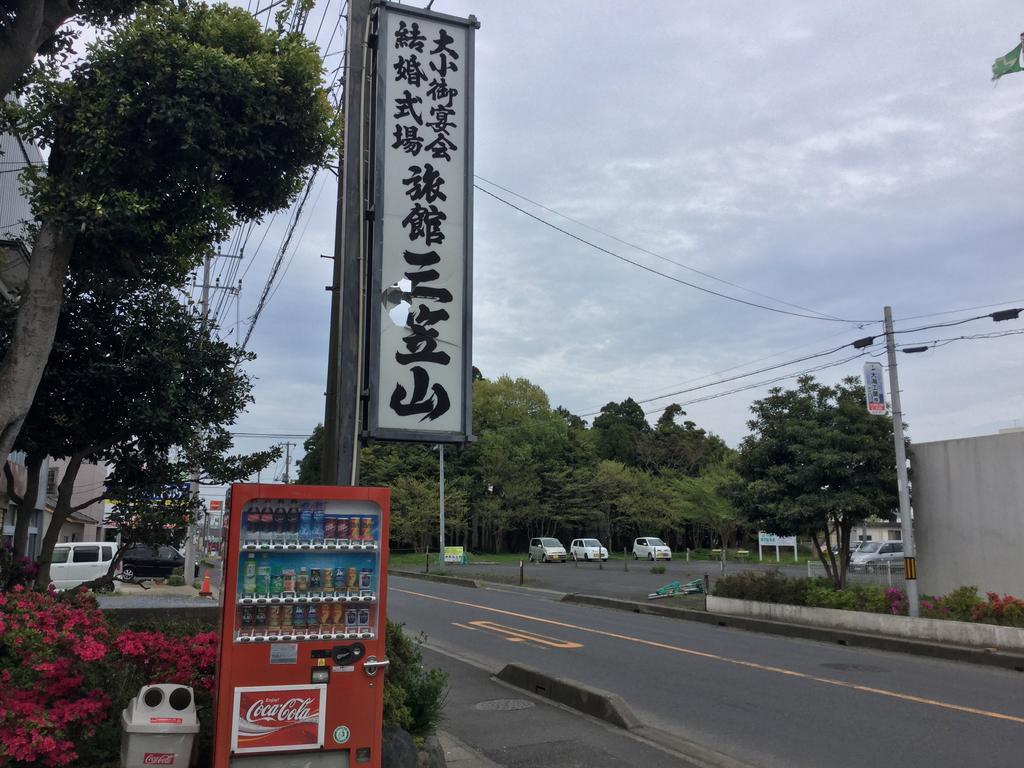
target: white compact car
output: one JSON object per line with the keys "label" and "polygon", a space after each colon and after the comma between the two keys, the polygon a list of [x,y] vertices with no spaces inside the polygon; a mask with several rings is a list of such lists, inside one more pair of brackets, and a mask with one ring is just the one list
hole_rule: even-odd
{"label": "white compact car", "polygon": [[566,562],[567,558],[566,550],[558,540],[553,538],[533,538],[530,542],[528,557],[531,562]]}
{"label": "white compact car", "polygon": [[75,542],[73,543],[59,543],[54,546],[50,571],[51,582],[58,591],[71,589],[106,574],[117,549],[117,544],[105,542]]}
{"label": "white compact car", "polygon": [[608,550],[601,545],[598,539],[591,538],[573,539],[570,545],[569,555],[571,559],[588,561],[593,560],[608,560]]}
{"label": "white compact car", "polygon": [[670,561],[672,557],[671,549],[661,540],[655,537],[642,537],[634,540],[633,551],[633,555],[634,559],[645,558],[651,560],[666,560]]}

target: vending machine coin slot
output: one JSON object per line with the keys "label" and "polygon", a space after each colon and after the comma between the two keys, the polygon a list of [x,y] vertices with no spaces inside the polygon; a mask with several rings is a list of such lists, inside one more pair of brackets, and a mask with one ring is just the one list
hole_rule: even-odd
{"label": "vending machine coin slot", "polygon": [[339,666],[345,666],[350,665],[359,660],[365,655],[365,646],[359,642],[347,645],[340,645],[332,647],[332,656],[335,664]]}

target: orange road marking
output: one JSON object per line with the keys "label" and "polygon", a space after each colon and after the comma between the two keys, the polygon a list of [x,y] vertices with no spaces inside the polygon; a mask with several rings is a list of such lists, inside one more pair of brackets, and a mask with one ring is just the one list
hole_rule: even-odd
{"label": "orange road marking", "polygon": [[502,609],[391,587],[396,592],[457,605],[474,608],[494,613],[612,638],[647,646],[758,670],[858,691],[958,712],[1011,722],[1024,725],[1024,717],[1016,716],[884,689],[815,675],[798,671],[681,647],[627,635],[519,613]]}
{"label": "orange road marking", "polygon": [[469,622],[470,628],[477,628],[490,630],[506,636],[509,641],[516,642],[529,642],[560,649],[574,649],[583,647],[582,644],[538,634],[523,630],[505,626],[485,620],[476,620]]}

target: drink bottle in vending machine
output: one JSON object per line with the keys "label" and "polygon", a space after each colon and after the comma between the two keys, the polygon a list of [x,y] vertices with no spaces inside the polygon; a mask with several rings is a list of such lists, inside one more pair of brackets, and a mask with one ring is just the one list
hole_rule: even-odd
{"label": "drink bottle in vending machine", "polygon": [[223,596],[215,720],[214,768],[241,766],[264,755],[269,762],[252,762],[256,765],[304,766],[314,768],[342,765],[380,767],[380,735],[385,658],[386,572],[389,490],[376,488],[240,484],[231,487],[223,570]]}

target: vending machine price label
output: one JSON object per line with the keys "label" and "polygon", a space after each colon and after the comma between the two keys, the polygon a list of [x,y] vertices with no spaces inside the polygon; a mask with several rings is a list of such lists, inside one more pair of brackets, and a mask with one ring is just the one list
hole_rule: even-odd
{"label": "vending machine price label", "polygon": [[298,656],[298,644],[290,643],[292,644],[274,644],[269,646],[270,651],[269,664],[296,664]]}

